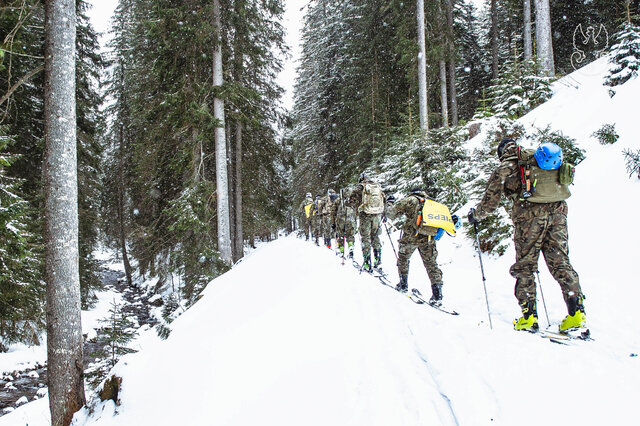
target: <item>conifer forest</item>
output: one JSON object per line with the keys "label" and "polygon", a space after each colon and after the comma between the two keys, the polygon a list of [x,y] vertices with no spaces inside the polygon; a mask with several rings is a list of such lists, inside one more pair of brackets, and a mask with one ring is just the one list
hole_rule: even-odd
{"label": "conifer forest", "polygon": [[[402,194],[417,185],[453,211],[484,190],[482,172],[496,167],[495,145],[504,136],[554,140],[578,163],[584,156],[577,141],[549,129],[523,130],[513,122],[551,97],[550,83],[614,49],[615,67],[607,81],[612,90],[637,74],[640,61],[640,0],[310,0],[290,5],[284,0],[119,0],[113,19],[110,45],[102,47],[87,14],[88,0],[71,0],[75,5],[75,75],[69,83],[75,89],[75,144],[77,159],[77,254],[79,308],[90,308],[101,285],[96,250],[110,249],[122,260],[129,285],[138,277],[156,277],[160,289],[180,277],[177,306],[192,306],[208,282],[241,261],[246,248],[296,230],[300,214],[298,207],[309,191],[314,197],[355,184],[361,172],[374,176],[388,194]],[[54,34],[46,7],[70,0],[0,0],[0,352],[13,342],[37,343],[47,328],[47,308],[53,279],[48,266],[57,241],[49,227],[56,216],[50,210],[51,173],[63,164],[53,156],[49,140],[55,127],[55,99],[61,92],[49,86],[50,63],[59,53],[48,45]],[[282,103],[285,88],[276,80],[291,49],[286,43],[285,8],[302,6],[304,16],[291,109]],[[511,232],[507,218],[495,213],[480,236],[481,250],[501,254]],[[490,120],[495,130],[481,149],[466,151],[465,142]],[[601,27],[608,33],[606,47],[596,35]],[[578,50],[575,43],[590,39],[595,44]]]}

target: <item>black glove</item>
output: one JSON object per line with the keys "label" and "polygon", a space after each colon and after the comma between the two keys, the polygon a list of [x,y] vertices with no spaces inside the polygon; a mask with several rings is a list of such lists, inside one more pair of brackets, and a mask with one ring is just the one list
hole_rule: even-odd
{"label": "black glove", "polygon": [[395,203],[396,200],[394,196],[393,195],[389,195],[386,200],[386,202],[391,203],[391,204]]}
{"label": "black glove", "polygon": [[335,231],[336,227],[335,223],[334,225],[333,223],[331,226],[332,231]]}
{"label": "black glove", "polygon": [[476,210],[475,208],[471,208],[468,214],[468,221],[473,224],[479,223],[476,217],[474,215]]}

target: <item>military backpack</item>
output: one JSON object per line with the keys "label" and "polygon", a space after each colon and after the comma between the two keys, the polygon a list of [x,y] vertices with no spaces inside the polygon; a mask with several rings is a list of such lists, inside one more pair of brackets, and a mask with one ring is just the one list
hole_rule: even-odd
{"label": "military backpack", "polygon": [[443,230],[454,236],[456,235],[456,227],[454,223],[449,209],[446,205],[439,203],[432,199],[427,197],[426,199],[415,194],[412,195],[419,200],[419,202],[415,216],[416,234],[425,235],[432,237],[438,236],[440,230],[440,236]]}
{"label": "military backpack", "polygon": [[372,182],[363,182],[362,203],[359,210],[367,214],[380,214],[384,212],[384,195],[379,184]]}
{"label": "military backpack", "polygon": [[575,172],[575,167],[569,163],[563,162],[557,170],[547,170],[540,168],[534,156],[535,150],[531,149],[525,149],[519,146],[517,149],[517,158],[521,176],[522,190],[519,199],[535,203],[548,203],[566,200],[571,196],[569,185],[573,183],[573,179]]}

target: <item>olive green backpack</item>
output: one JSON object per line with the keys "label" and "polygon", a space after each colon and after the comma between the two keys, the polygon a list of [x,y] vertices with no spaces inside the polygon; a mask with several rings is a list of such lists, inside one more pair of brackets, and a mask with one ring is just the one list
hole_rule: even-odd
{"label": "olive green backpack", "polygon": [[535,150],[531,149],[525,149],[519,146],[517,150],[518,158],[518,163],[521,173],[522,191],[519,199],[535,203],[548,203],[566,200],[571,196],[569,185],[573,183],[573,179],[575,172],[575,166],[565,162],[556,170],[545,170],[540,168],[537,163],[534,156]]}

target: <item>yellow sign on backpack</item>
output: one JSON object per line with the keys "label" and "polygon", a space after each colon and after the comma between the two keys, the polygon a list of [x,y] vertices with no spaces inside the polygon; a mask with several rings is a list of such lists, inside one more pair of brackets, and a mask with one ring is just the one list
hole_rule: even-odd
{"label": "yellow sign on backpack", "polygon": [[430,199],[426,199],[422,211],[422,226],[429,226],[443,229],[450,234],[455,236],[456,232],[453,220],[452,220],[450,212],[447,206]]}
{"label": "yellow sign on backpack", "polygon": [[310,210],[313,204],[307,204],[309,205],[305,205],[304,208],[306,216],[308,219],[310,216]]}

